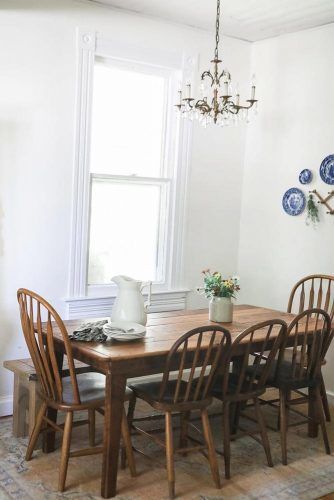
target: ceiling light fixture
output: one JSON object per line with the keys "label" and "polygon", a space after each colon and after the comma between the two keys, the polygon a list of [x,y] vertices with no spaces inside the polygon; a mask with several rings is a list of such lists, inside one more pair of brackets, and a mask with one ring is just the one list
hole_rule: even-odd
{"label": "ceiling light fixture", "polygon": [[220,69],[221,60],[218,53],[219,41],[220,5],[220,0],[217,0],[216,27],[216,42],[213,62],[213,71],[208,70],[203,72],[201,76],[201,83],[200,88],[201,98],[196,101],[191,94],[191,84],[187,82],[186,89],[186,97],[183,97],[183,92],[181,88],[178,92],[179,96],[179,103],[175,105],[181,115],[185,118],[194,119],[198,119],[205,127],[211,123],[223,126],[236,124],[240,121],[249,121],[249,110],[254,106],[253,110],[257,113],[257,99],[255,99],[255,82],[252,78],[250,99],[247,100],[248,105],[240,105],[240,92],[236,89],[235,98],[232,98],[231,73],[226,69]]}

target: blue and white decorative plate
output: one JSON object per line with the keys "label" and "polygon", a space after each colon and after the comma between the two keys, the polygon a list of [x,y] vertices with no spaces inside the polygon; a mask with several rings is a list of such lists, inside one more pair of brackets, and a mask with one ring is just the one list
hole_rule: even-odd
{"label": "blue and white decorative plate", "polygon": [[300,189],[296,188],[291,188],[286,191],[284,195],[283,194],[282,205],[284,210],[287,214],[292,216],[296,216],[300,214],[304,211],[306,204],[306,199],[304,193]]}
{"label": "blue and white decorative plate", "polygon": [[320,168],[320,175],[322,180],[327,184],[334,185],[334,154],[331,154],[326,157],[322,162]]}
{"label": "blue and white decorative plate", "polygon": [[299,180],[301,184],[309,184],[312,180],[312,174],[311,170],[307,169],[305,169],[301,171],[299,176]]}

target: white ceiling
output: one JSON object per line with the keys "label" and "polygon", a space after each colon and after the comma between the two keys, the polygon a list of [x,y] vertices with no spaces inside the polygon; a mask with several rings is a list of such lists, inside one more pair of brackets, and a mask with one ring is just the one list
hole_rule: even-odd
{"label": "white ceiling", "polygon": [[[279,35],[285,33],[293,32],[334,22],[334,0],[221,0],[222,18],[222,28],[223,34],[251,41],[255,41]],[[91,0],[118,8],[150,16],[207,30],[213,30],[216,7],[216,0]]]}

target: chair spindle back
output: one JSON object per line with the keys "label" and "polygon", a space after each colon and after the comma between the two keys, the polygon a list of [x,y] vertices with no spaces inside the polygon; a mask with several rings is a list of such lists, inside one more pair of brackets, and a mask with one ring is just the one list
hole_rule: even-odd
{"label": "chair spindle back", "polygon": [[[17,293],[20,310],[21,322],[23,333],[42,389],[46,398],[61,403],[63,399],[62,372],[62,367],[58,366],[55,344],[54,329],[56,327],[62,338],[65,348],[65,353],[67,357],[71,381],[74,400],[75,404],[80,404],[80,398],[71,347],[66,328],[61,318],[51,305],[44,299],[36,293],[26,289],[20,288]],[[42,326],[43,319],[46,324]]]}
{"label": "chair spindle back", "polygon": [[[230,332],[225,328],[218,326],[207,326],[193,329],[185,334],[176,341],[172,347],[168,355],[161,385],[159,398],[162,402],[165,396],[170,376],[173,371],[178,371],[173,400],[173,404],[184,403],[188,403],[203,400],[210,396],[210,391],[214,382],[217,371],[224,363],[224,359],[231,345],[231,339]],[[188,380],[184,383],[185,369],[190,369]],[[195,372],[199,369],[199,375]]]}
{"label": "chair spindle back", "polygon": [[[274,362],[279,356],[280,349],[284,342],[287,332],[287,325],[285,321],[278,319],[273,319],[256,324],[248,328],[238,335],[232,344],[227,362],[227,372],[223,379],[223,394],[231,393],[231,384],[229,388],[229,365],[242,351],[238,371],[235,375],[235,381],[233,384],[233,395],[236,399],[256,389],[261,389],[265,386]],[[247,345],[241,349],[239,345],[243,343]],[[252,371],[247,369],[252,364]]]}
{"label": "chair spindle back", "polygon": [[296,283],[291,292],[287,308],[287,312],[292,313],[294,308],[296,313],[300,313],[307,309],[317,308],[326,311],[332,320],[334,316],[334,276],[328,275],[322,275],[311,275],[305,277]]}
{"label": "chair spindle back", "polygon": [[[311,308],[299,314],[291,323],[288,328],[286,340],[291,345],[291,338],[293,338],[293,344],[289,351],[292,356],[290,356],[291,368],[291,377],[296,381],[303,379],[312,380],[319,376],[321,371],[321,366],[333,337],[334,333],[331,329],[331,319],[327,312],[318,308]],[[284,348],[280,355],[280,360],[284,358]]]}

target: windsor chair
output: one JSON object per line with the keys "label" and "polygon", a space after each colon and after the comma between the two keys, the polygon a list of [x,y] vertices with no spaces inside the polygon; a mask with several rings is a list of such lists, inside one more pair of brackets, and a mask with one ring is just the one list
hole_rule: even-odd
{"label": "windsor chair", "polygon": [[[29,290],[21,288],[17,291],[23,333],[40,383],[42,402],[33,431],[30,437],[26,454],[27,462],[31,459],[39,434],[50,430],[63,432],[58,489],[64,492],[69,458],[97,454],[103,452],[103,447],[93,447],[95,427],[95,410],[101,410],[105,403],[105,376],[95,372],[76,374],[71,345],[65,325],[56,311],[44,298]],[[74,412],[89,410],[89,420],[90,446],[91,447],[71,452],[70,447],[72,427],[79,424],[73,421]],[[135,466],[127,421],[124,410],[122,426],[122,435],[131,474],[136,475]],[[56,348],[56,338],[54,334],[55,328],[60,335],[68,363],[68,376],[63,376],[62,369],[62,359],[58,354]],[[57,424],[53,419],[49,418],[49,411],[53,412],[62,411],[66,412],[65,425]],[[133,392],[127,387],[125,399],[130,400]],[[42,321],[46,321],[46,328],[42,326]]]}
{"label": "windsor chair", "polygon": [[[232,405],[239,410],[247,401],[252,400],[255,410],[256,420],[259,426],[262,444],[266,455],[268,466],[272,467],[273,465],[267,432],[258,397],[265,393],[267,380],[286,336],[287,326],[285,321],[278,319],[274,319],[256,324],[248,328],[238,335],[232,344],[226,359],[226,372],[217,377],[211,392],[213,396],[223,402],[223,434],[225,473],[225,479],[231,478],[230,464],[231,450],[230,452],[231,426],[230,410]],[[229,364],[238,356],[241,351],[243,351],[237,372],[229,373]],[[253,362],[251,371],[248,370],[252,360]]]}
{"label": "windsor chair", "polygon": [[[287,312],[290,313],[294,310],[299,313],[303,312],[305,309],[309,309],[314,307],[322,309],[329,314],[331,321],[333,321],[334,313],[334,276],[330,275],[315,274],[304,277],[295,284],[291,292],[288,303]],[[331,420],[329,407],[324,380],[321,373],[321,384],[320,388],[323,407],[327,421]],[[322,364],[326,363],[325,358]]]}
{"label": "windsor chair", "polygon": [[[331,328],[331,319],[325,311],[317,308],[313,308],[300,313],[291,323],[288,328],[286,340],[292,347],[288,349],[282,349],[275,368],[266,384],[279,389],[280,403],[280,427],[283,465],[287,465],[287,436],[289,408],[296,405],[312,402],[309,406],[309,413],[306,420],[312,420],[321,427],[326,453],[330,455],[330,447],[327,434],[321,396],[321,388],[322,382],[321,367],[333,337],[334,332]],[[291,398],[291,391],[298,393],[299,397]],[[300,391],[308,388],[308,394]],[[284,358],[288,352],[288,359]]]}
{"label": "windsor chair", "polygon": [[[207,408],[212,403],[212,397],[210,393],[218,369],[225,364],[224,360],[230,346],[231,340],[229,331],[219,326],[207,326],[193,329],[180,337],[171,348],[166,360],[162,381],[154,382],[138,383],[130,385],[136,396],[144,400],[154,408],[165,414],[165,444],[153,435],[133,424],[133,428],[138,432],[153,439],[159,444],[166,447],[167,472],[168,476],[169,498],[175,498],[174,452],[185,454],[191,451],[200,451],[207,449],[212,474],[216,487],[220,489],[220,479],[216,456],[208,415]],[[172,420],[172,413],[176,412],[187,416],[187,422],[192,410],[200,410],[204,437],[205,445],[186,446],[189,438],[183,430],[179,448],[174,448]],[[172,372],[177,372],[177,378],[171,378]],[[129,412],[134,412],[134,406]],[[185,371],[190,368],[190,372]]]}

